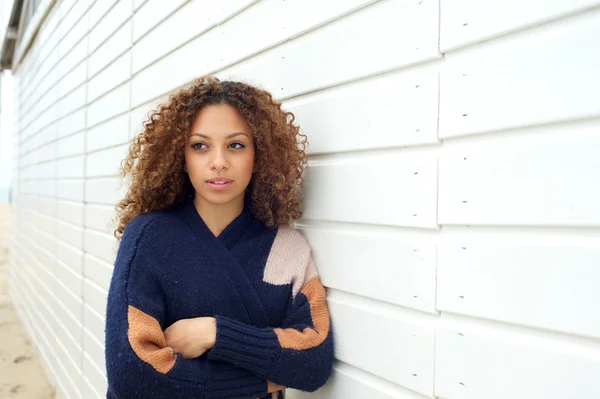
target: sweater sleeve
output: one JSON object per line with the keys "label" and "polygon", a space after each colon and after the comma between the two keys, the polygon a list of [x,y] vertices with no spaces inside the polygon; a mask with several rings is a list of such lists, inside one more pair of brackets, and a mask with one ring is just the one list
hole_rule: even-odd
{"label": "sweater sleeve", "polygon": [[225,362],[210,360],[205,356],[194,359],[186,359],[176,356],[167,345],[163,331],[165,327],[165,302],[160,283],[156,277],[156,267],[163,255],[145,232],[150,231],[156,219],[138,217],[128,225],[123,235],[117,256],[108,297],[106,324],[106,339],[105,350],[108,384],[107,398],[191,398],[209,399],[218,398],[250,398],[261,397],[267,394],[267,381],[247,370]]}
{"label": "sweater sleeve", "polygon": [[[299,288],[293,295],[282,323],[278,328],[257,328],[217,314],[217,334],[214,347],[208,351],[209,359],[222,360],[251,371],[256,375],[286,387],[306,391],[314,391],[325,384],[331,373],[333,354],[333,339],[325,289],[321,283],[312,259],[307,258],[301,273],[292,283]],[[280,262],[282,267],[290,266],[289,262]]]}

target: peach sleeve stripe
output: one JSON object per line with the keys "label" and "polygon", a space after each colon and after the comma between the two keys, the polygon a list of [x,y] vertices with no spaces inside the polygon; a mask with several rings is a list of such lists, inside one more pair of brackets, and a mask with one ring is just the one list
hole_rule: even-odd
{"label": "peach sleeve stripe", "polygon": [[157,371],[163,374],[168,373],[174,365],[176,359],[172,349],[167,346],[165,336],[157,320],[129,304],[128,309],[128,339],[131,346],[136,355],[143,361],[151,366]]}
{"label": "peach sleeve stripe", "polygon": [[329,334],[330,324],[329,312],[327,306],[325,289],[322,285],[318,276],[314,276],[302,288],[300,292],[305,295],[309,303],[311,319],[314,328],[306,328],[302,331],[290,328],[282,329],[280,328],[274,329],[281,347],[285,349],[304,350],[315,347],[321,344]]}

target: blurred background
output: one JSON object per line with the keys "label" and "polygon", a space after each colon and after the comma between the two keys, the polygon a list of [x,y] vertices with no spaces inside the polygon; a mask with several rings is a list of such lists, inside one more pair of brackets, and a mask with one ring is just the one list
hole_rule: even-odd
{"label": "blurred background", "polygon": [[12,327],[0,323],[0,397],[45,398],[96,398],[105,397],[104,324],[106,297],[118,242],[112,237],[114,205],[127,188],[119,185],[118,165],[149,111],[174,90],[205,74],[246,81],[271,91],[294,115],[310,143],[302,219],[296,225],[309,240],[327,293],[336,337],[336,362],[331,379],[323,389],[311,395],[288,390],[288,398],[488,398],[600,398],[600,185],[600,0],[17,0],[0,2],[2,29],[0,128],[0,187],[3,269],[1,310]]}

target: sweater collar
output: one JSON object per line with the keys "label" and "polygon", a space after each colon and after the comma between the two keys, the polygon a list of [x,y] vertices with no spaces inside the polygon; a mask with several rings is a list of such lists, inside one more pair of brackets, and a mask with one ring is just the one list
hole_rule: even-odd
{"label": "sweater collar", "polygon": [[244,237],[244,233],[249,230],[251,224],[258,225],[246,206],[241,214],[237,217],[216,238],[206,225],[195,208],[193,201],[190,200],[182,205],[179,215],[191,228],[204,243],[203,248],[219,262],[219,265],[226,269],[240,296],[241,304],[248,318],[240,321],[262,327],[268,327],[268,316],[256,292],[255,288],[237,259],[233,254],[232,248]]}
{"label": "sweater collar", "polygon": [[203,220],[197,210],[192,199],[186,201],[183,207],[184,216],[193,228],[204,235],[212,236],[217,239],[229,250],[230,250],[239,242],[251,221],[252,217],[250,211],[246,203],[240,214],[226,226],[224,230],[219,235],[215,237]]}

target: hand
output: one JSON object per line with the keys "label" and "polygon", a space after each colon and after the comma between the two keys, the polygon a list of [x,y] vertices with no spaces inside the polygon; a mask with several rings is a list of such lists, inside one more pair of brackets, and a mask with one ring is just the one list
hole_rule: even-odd
{"label": "hand", "polygon": [[171,325],[164,331],[168,346],[172,348],[175,353],[179,353],[186,359],[190,359],[199,357],[214,346],[216,338],[216,319],[212,317],[197,317],[199,318],[183,319],[178,321]]}
{"label": "hand", "polygon": [[276,384],[270,381],[267,381],[268,385],[268,393],[271,393],[276,392],[281,390],[286,389],[286,387]]}

